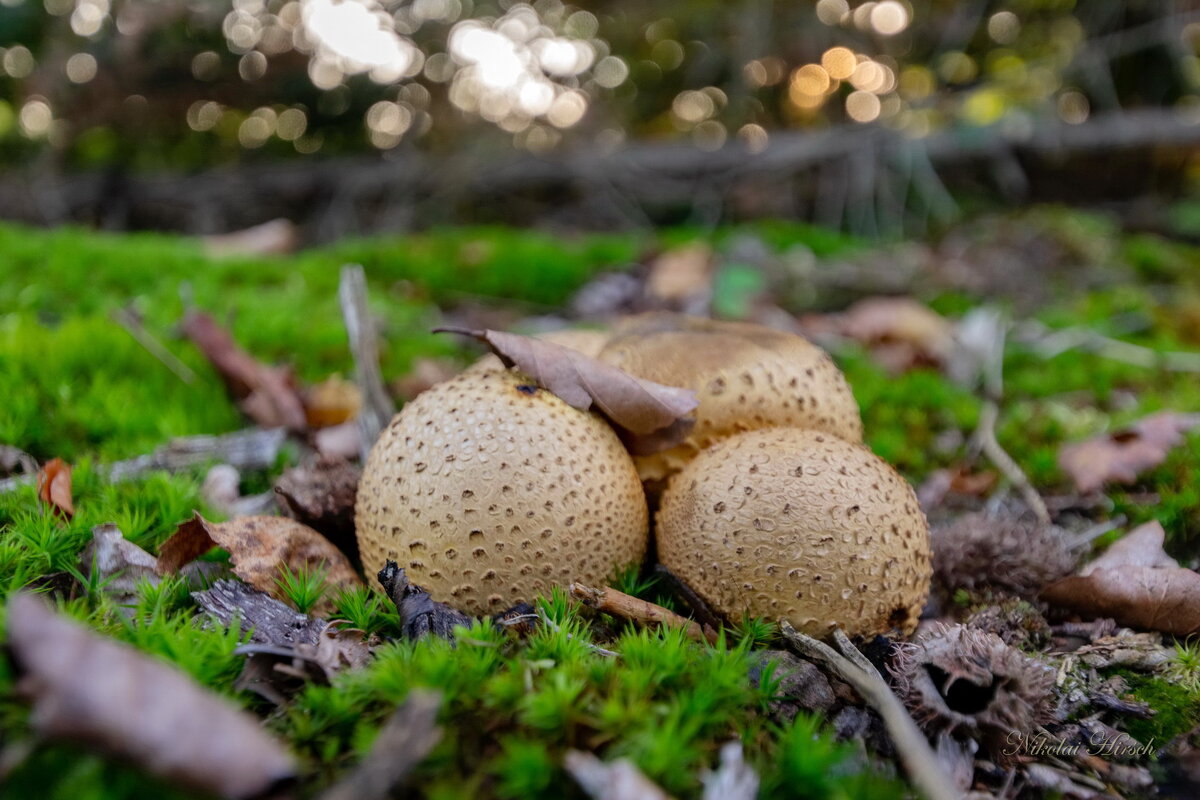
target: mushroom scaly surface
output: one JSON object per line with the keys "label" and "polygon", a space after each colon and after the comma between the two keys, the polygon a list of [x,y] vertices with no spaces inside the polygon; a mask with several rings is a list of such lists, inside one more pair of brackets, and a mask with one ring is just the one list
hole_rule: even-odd
{"label": "mushroom scaly surface", "polygon": [[911,486],[891,467],[864,447],[820,431],[774,428],[734,435],[703,452],[671,480],[657,515],[656,535],[659,560],[719,612],[735,620],[745,613],[774,620],[785,618],[799,631],[820,638],[838,626],[850,635],[873,635],[894,630],[907,634],[915,629],[930,588],[932,569],[929,529]]}
{"label": "mushroom scaly surface", "polygon": [[648,509],[635,466],[611,427],[596,413],[579,411],[510,370],[472,370],[423,392],[400,412],[380,436],[364,467],[356,501],[356,533],[365,570],[372,575],[390,558],[406,569],[410,580],[428,591],[434,599],[476,615],[496,612],[573,581],[602,585],[621,568],[642,560],[648,540]]}

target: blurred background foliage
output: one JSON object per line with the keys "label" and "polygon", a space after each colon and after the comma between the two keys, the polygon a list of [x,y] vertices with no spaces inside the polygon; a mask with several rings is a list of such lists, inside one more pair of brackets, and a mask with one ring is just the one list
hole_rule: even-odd
{"label": "blurred background foliage", "polygon": [[[1190,153],[1163,158],[1161,147],[1191,147],[1200,137],[1200,3],[1190,0],[970,0],[672,1],[662,3],[440,0],[0,0],[0,165],[40,177],[32,204],[12,181],[0,186],[0,214],[42,222],[95,221],[109,227],[161,227],[207,232],[232,227],[227,215],[189,208],[173,216],[101,207],[103,198],[138,195],[129,205],[154,205],[131,175],[350,158],[363,170],[390,164],[389,185],[442,196],[457,182],[475,198],[467,209],[456,199],[415,210],[416,197],[354,227],[335,220],[318,237],[447,220],[520,221],[522,191],[534,185],[541,209],[558,207],[580,181],[612,207],[578,214],[594,226],[800,215],[869,235],[951,216],[963,193],[1007,199],[1058,199],[1073,186],[1088,197],[1106,193],[1094,180],[1078,187],[1073,172],[1095,172],[1098,151],[1127,196],[1162,182],[1176,189],[1190,172]],[[252,203],[249,222],[278,213],[291,217],[315,196],[341,195],[360,205],[373,189],[340,173],[320,178],[331,190],[271,184],[274,195],[290,195],[279,210]],[[54,175],[99,172],[87,192]],[[687,184],[668,196],[642,185],[678,181]],[[480,214],[492,190],[507,208]],[[449,161],[467,166],[451,171],[412,168]],[[781,189],[770,181],[803,174],[802,184]],[[1113,149],[1138,153],[1116,165],[1107,158]]]}

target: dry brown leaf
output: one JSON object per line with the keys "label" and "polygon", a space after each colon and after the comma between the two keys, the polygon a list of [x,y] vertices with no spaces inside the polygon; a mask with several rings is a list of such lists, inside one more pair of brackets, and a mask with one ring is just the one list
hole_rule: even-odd
{"label": "dry brown leaf", "polygon": [[40,735],[76,742],[115,755],[167,780],[226,798],[256,797],[295,775],[295,764],[283,746],[265,732],[258,721],[166,664],[143,655],[127,645],[108,640],[51,610],[41,599],[23,592],[13,595],[7,610],[8,643],[21,674],[18,690],[33,700],[32,725]]}
{"label": "dry brown leaf", "polygon": [[1183,414],[1168,411],[1151,415],[1142,419],[1125,429],[1061,447],[1058,457],[1058,464],[1074,481],[1078,490],[1085,493],[1095,491],[1108,482],[1133,483],[1140,472],[1158,465],[1166,458],[1170,450],[1181,442],[1186,432],[1200,425],[1200,414]]}
{"label": "dry brown leaf", "polygon": [[68,519],[74,516],[72,493],[71,465],[59,458],[55,458],[44,464],[37,474],[37,495],[39,500],[55,512]]}
{"label": "dry brown leaf", "polygon": [[335,374],[312,386],[305,392],[304,399],[306,418],[310,428],[317,429],[344,423],[356,417],[362,405],[362,392],[357,385]]}
{"label": "dry brown leaf", "polygon": [[1200,573],[1181,567],[1162,550],[1164,531],[1159,523],[1151,522],[1136,529],[1077,574],[1057,581],[1044,589],[1040,595],[1046,601],[1090,617],[1111,617],[1122,625],[1186,636],[1200,633]]}
{"label": "dry brown leaf", "polygon": [[[668,386],[637,378],[619,369],[570,348],[521,335],[489,330],[472,330],[440,327],[437,332],[453,332],[475,337],[488,344],[507,366],[514,365],[538,384],[575,408],[587,410],[593,406],[615,426],[637,436],[659,435],[655,437],[660,450],[679,443],[690,426],[678,424],[699,405],[695,391]],[[665,440],[660,433],[672,426],[678,435]]]}
{"label": "dry brown leaf", "polygon": [[[230,553],[233,572],[252,587],[283,600],[283,596],[277,583],[284,565],[294,572],[324,569],[329,589],[358,587],[363,585],[345,555],[316,531],[294,520],[284,517],[258,516],[241,517],[222,523],[212,523],[197,514],[179,528],[160,548],[158,567],[160,574],[176,573],[186,564],[215,547],[221,547]],[[320,613],[331,608],[328,590],[325,598],[313,612]]]}
{"label": "dry brown leaf", "polygon": [[1178,567],[1178,562],[1166,553],[1163,547],[1165,540],[1165,531],[1159,521],[1151,521],[1137,527],[1112,544],[1104,553],[1079,570],[1079,575],[1087,576],[1100,569],[1117,569],[1127,567]]}
{"label": "dry brown leaf", "polygon": [[850,338],[867,346],[876,360],[891,372],[901,372],[917,366],[943,366],[954,350],[954,324],[913,299],[905,297],[871,297],[858,301],[843,312],[837,314],[805,316],[800,322],[802,329],[815,335],[830,333]]}
{"label": "dry brown leaf", "polygon": [[82,566],[87,574],[97,576],[103,583],[105,593],[113,597],[119,605],[132,602],[138,596],[138,584],[144,580],[155,584],[159,582],[156,559],[142,548],[126,539],[119,527],[111,522],[92,528],[93,540],[85,549],[81,557]]}
{"label": "dry brown leaf", "polygon": [[182,324],[184,332],[201,350],[221,376],[232,396],[237,400],[242,411],[255,422],[264,427],[286,427],[295,431],[304,431],[307,427],[305,411],[290,370],[262,364],[238,346],[230,334],[225,330],[208,314],[194,311],[188,313]]}

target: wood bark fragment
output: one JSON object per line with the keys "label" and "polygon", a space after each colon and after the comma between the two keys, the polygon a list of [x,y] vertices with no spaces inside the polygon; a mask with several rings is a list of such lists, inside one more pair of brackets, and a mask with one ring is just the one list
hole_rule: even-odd
{"label": "wood bark fragment", "polygon": [[800,655],[820,661],[841,679],[856,689],[863,698],[882,718],[911,783],[926,800],[957,800],[959,794],[951,780],[942,770],[937,757],[925,736],[875,667],[853,644],[841,630],[835,630],[833,636],[840,652],[826,644],[796,631],[787,621],[782,621],[780,630]]}
{"label": "wood bark fragment", "polygon": [[670,625],[682,627],[690,638],[715,643],[719,636],[718,631],[709,626],[705,626],[681,616],[672,611],[608,587],[597,589],[572,582],[568,590],[570,595],[584,604],[603,612],[643,624]]}
{"label": "wood bark fragment", "polygon": [[243,631],[251,631],[250,641],[265,644],[294,646],[300,644],[316,644],[321,633],[327,624],[324,620],[299,613],[279,600],[240,581],[220,579],[209,589],[192,593],[192,597],[204,611],[210,614],[223,626],[240,625]]}
{"label": "wood bark fragment", "polygon": [[230,465],[240,470],[258,470],[274,466],[288,434],[283,427],[271,428],[252,428],[221,435],[200,435],[176,438],[149,454],[111,464],[106,467],[108,480],[113,481],[132,479],[154,470],[178,471],[197,465],[216,461]]}
{"label": "wood bark fragment", "polygon": [[414,690],[384,725],[367,755],[352,772],[319,796],[319,800],[384,800],[403,784],[417,765],[426,758],[442,737],[442,730],[435,724],[442,697],[436,692]]}
{"label": "wood bark fragment", "polygon": [[339,286],[339,298],[355,366],[356,381],[362,393],[362,405],[357,416],[360,435],[361,456],[364,464],[370,449],[381,432],[395,414],[395,407],[387,392],[380,372],[377,335],[369,311],[364,269],[359,265],[347,265],[342,268]]}

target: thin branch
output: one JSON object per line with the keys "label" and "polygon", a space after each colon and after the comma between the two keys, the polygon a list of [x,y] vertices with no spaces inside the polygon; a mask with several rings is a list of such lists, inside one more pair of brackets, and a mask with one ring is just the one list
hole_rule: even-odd
{"label": "thin branch", "polygon": [[382,800],[393,795],[394,791],[429,754],[442,737],[442,730],[435,724],[442,697],[436,692],[414,689],[403,704],[384,725],[366,757],[352,772],[321,795],[319,800]]}
{"label": "thin branch", "polygon": [[[609,657],[619,657],[619,653],[602,647],[586,640],[581,640],[581,643],[588,649],[602,656]],[[531,615],[556,633],[561,631],[561,626],[542,611],[540,608],[536,615]],[[567,633],[567,639],[574,639],[573,635]],[[507,621],[501,624],[512,624]],[[524,617],[529,615],[521,615]]]}
{"label": "thin branch", "polygon": [[339,289],[339,297],[355,365],[356,381],[362,393],[363,403],[358,415],[362,461],[365,463],[368,452],[383,429],[391,420],[395,412],[395,407],[385,389],[379,365],[378,342],[369,311],[364,269],[359,265],[347,265],[342,268]]}
{"label": "thin branch", "polygon": [[689,637],[714,643],[718,640],[718,631],[683,617],[669,610],[611,588],[596,589],[572,582],[569,587],[569,594],[582,603],[605,613],[645,624],[678,626],[683,628]]}
{"label": "thin branch", "polygon": [[123,308],[115,310],[112,314],[113,319],[117,322],[145,349],[189,386],[194,385],[198,380],[196,373],[176,356],[146,329],[140,320],[127,309]]}
{"label": "thin branch", "polygon": [[981,450],[1018,490],[1027,504],[1042,524],[1050,524],[1051,518],[1045,503],[1015,460],[1005,451],[996,438],[995,427],[998,417],[999,410],[995,400],[985,400],[981,410],[979,423],[973,436]]}
{"label": "thin branch", "polygon": [[800,655],[817,660],[854,688],[881,717],[912,784],[926,800],[957,800],[960,795],[947,775],[943,772],[932,748],[903,705],[877,670],[840,630],[835,630],[834,637],[840,653],[822,642],[796,631],[787,621],[782,621],[780,630]]}
{"label": "thin branch", "polygon": [[1104,358],[1141,367],[1178,372],[1200,372],[1200,353],[1181,351],[1160,351],[1109,337],[1085,328],[1075,327],[1053,330],[1036,321],[1029,321],[1021,324],[1017,331],[1021,341],[1030,346],[1035,353],[1043,358],[1048,359],[1077,348]]}

